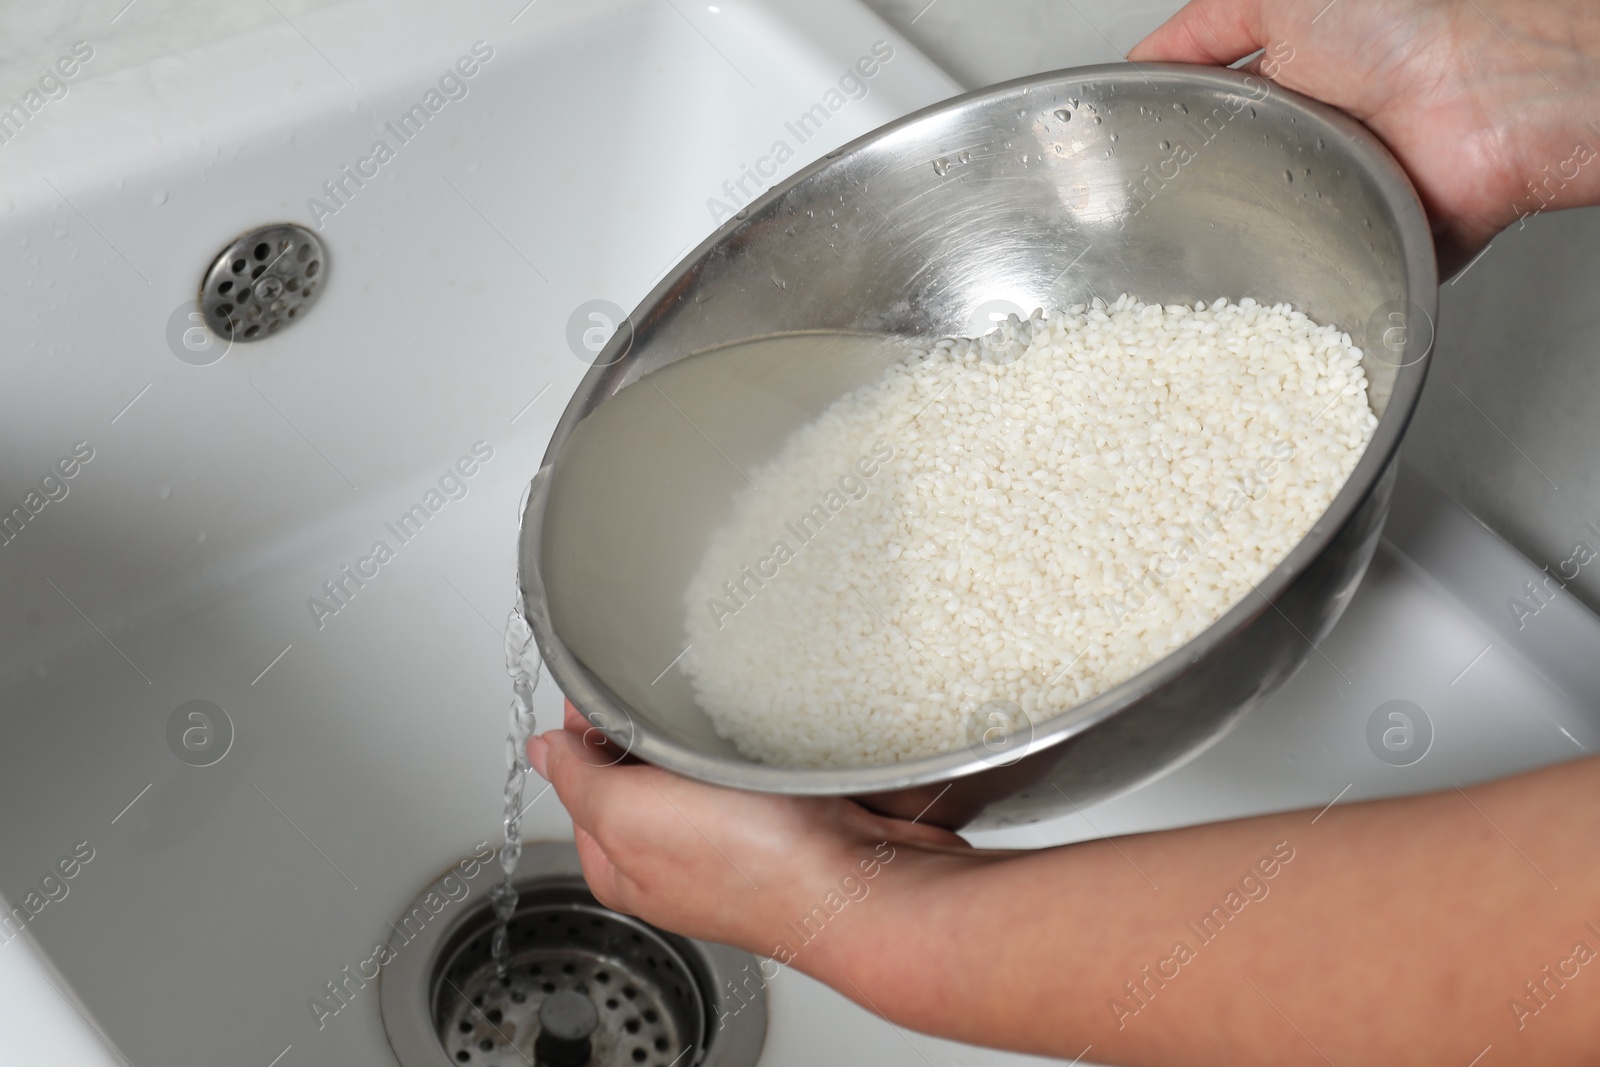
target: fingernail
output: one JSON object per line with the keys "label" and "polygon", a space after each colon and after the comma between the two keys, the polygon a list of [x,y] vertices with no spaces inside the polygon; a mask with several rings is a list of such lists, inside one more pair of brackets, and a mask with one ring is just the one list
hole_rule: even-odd
{"label": "fingernail", "polygon": [[542,736],[532,736],[527,743],[527,752],[529,763],[540,777],[548,780],[546,769],[548,749],[548,744]]}

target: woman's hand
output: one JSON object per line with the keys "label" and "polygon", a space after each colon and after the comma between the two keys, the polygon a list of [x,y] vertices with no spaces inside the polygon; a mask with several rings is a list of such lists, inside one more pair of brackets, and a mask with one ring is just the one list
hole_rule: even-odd
{"label": "woman's hand", "polygon": [[[551,782],[572,817],[585,879],[602,904],[688,936],[731,944],[817,974],[826,958],[849,950],[849,931],[885,919],[884,898],[914,890],[944,869],[963,866],[974,853],[955,834],[934,827],[878,816],[847,800],[745,793],[690,781],[655,767],[626,760],[568,704],[565,728],[532,738],[527,751],[534,769]],[[830,935],[801,950],[788,924],[800,922],[821,906]],[[797,958],[783,959],[778,946],[787,946]]]}
{"label": "woman's hand", "polygon": [[1194,0],[1132,50],[1129,60],[1229,64],[1264,48],[1257,70],[1282,85],[1334,105],[1361,120],[1383,139],[1413,180],[1434,224],[1441,265],[1447,274],[1464,264],[1504,227],[1535,211],[1600,203],[1600,4],[1560,0]]}

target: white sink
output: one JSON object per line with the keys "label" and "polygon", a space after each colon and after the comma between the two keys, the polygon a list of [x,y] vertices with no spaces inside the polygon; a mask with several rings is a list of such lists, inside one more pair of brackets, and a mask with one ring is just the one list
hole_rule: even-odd
{"label": "white sink", "polygon": [[[0,413],[0,509],[13,507],[76,445],[93,453],[0,547],[0,890],[14,906],[45,899],[22,937],[0,945],[0,1062],[390,1065],[372,990],[320,1027],[307,1001],[385,935],[387,920],[441,869],[496,833],[508,696],[500,629],[512,599],[516,505],[584,363],[568,346],[569,317],[592,299],[630,307],[731,208],[748,166],[779,180],[838,144],[957,90],[953,82],[854,0],[573,0],[287,4],[176,15],[137,5],[85,31],[96,54],[0,151],[0,328],[8,341]],[[1419,789],[1557,760],[1597,742],[1595,662],[1600,639],[1587,615],[1501,635],[1492,614],[1533,570],[1447,502],[1422,491],[1339,630],[1283,694],[1212,751],[1166,779],[1071,820],[982,839],[989,844],[1041,844],[1304,804]],[[330,261],[322,301],[286,333],[206,361],[171,343],[210,259],[239,232],[281,219],[320,225]],[[806,978],[785,972],[773,983],[765,1067],[843,1063],[963,1065],[1044,1063],[901,1032]],[[1368,711],[1395,696],[1434,710],[1438,752],[1409,769],[1377,762],[1361,740]],[[168,720],[195,699],[217,704],[232,724],[232,746],[213,766],[190,766],[169,749]],[[493,456],[403,544],[387,528],[477,444]],[[477,44],[492,53],[406,144],[384,131]],[[857,100],[841,95],[804,144],[791,129],[880,40],[893,50]],[[307,605],[382,538],[395,556],[330,616]],[[395,154],[331,213],[307,205],[383,136]],[[71,41],[11,61],[0,87],[20,98],[31,68],[44,75]],[[566,814],[548,793],[528,813],[528,837],[570,837]],[[1447,590],[1463,552],[1510,585]],[[80,841],[94,849],[70,879],[40,884]],[[540,690],[542,728],[558,722],[558,693]],[[1476,685],[1453,684],[1470,659]]]}

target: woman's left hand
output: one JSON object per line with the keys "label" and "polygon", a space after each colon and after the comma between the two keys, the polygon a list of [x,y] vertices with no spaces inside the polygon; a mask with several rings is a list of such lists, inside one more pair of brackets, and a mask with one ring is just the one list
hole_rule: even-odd
{"label": "woman's left hand", "polygon": [[[527,751],[534,769],[551,782],[573,820],[577,846],[587,882],[600,903],[682,935],[734,945],[765,956],[783,956],[776,948],[796,942],[790,927],[822,907],[834,936],[818,940],[795,965],[816,974],[827,954],[849,950],[846,930],[888,919],[895,910],[882,904],[883,897],[917,891],[941,870],[965,866],[971,851],[957,835],[942,829],[876,815],[847,799],[747,793],[691,781],[656,767],[627,759],[568,704],[565,728],[531,738]],[[880,898],[872,907],[829,908],[831,901],[864,901],[869,893]]]}

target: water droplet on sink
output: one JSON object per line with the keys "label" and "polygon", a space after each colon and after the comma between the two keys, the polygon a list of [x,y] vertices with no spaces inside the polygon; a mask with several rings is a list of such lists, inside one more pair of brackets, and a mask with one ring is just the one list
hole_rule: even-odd
{"label": "water droplet on sink", "polygon": [[1292,183],[1294,179],[1292,171],[1286,169],[1284,172],[1284,176],[1287,183]]}
{"label": "water droplet on sink", "polygon": [[1054,113],[1055,117],[1060,121],[1065,122],[1070,121],[1071,117],[1071,112],[1065,108],[1057,109]]}
{"label": "water droplet on sink", "polygon": [[1170,150],[1171,146],[1170,142],[1167,140],[1161,140],[1158,144],[1159,149],[1163,151]]}
{"label": "water droplet on sink", "polygon": [[1185,114],[1189,113],[1187,107],[1182,103],[1174,103],[1174,109],[1181,113]]}
{"label": "water droplet on sink", "polygon": [[944,176],[948,173],[949,167],[949,162],[947,158],[941,157],[933,161],[932,166],[938,176]]}
{"label": "water droplet on sink", "polygon": [[172,490],[170,485],[161,485],[157,491],[158,499],[165,500],[171,497]]}
{"label": "water droplet on sink", "polygon": [[971,158],[970,153],[968,150],[963,149],[958,153],[957,158],[958,163],[963,164],[969,163]]}
{"label": "water droplet on sink", "polygon": [[167,191],[163,190],[158,190],[153,193],[151,200],[153,204],[158,206],[164,204],[168,201],[169,195]]}
{"label": "water droplet on sink", "polygon": [[1093,118],[1094,125],[1099,125],[1103,122],[1102,118],[1097,115]]}

